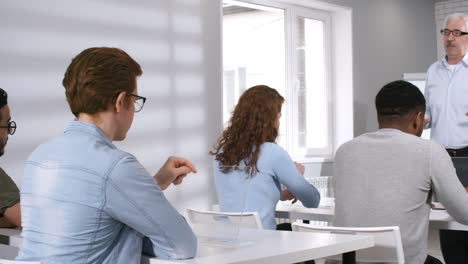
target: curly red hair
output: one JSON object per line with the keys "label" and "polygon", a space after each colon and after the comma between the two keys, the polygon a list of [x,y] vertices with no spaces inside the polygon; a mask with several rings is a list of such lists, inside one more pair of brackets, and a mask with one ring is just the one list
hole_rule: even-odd
{"label": "curly red hair", "polygon": [[230,119],[227,127],[226,127],[214,148],[210,153],[219,162],[223,172],[228,172],[239,168],[240,162],[244,160],[246,171],[251,172],[258,171],[256,164],[258,159],[261,144],[268,142],[275,142],[278,136],[278,119],[284,99],[276,90],[265,85],[257,85],[246,90],[239,99]]}

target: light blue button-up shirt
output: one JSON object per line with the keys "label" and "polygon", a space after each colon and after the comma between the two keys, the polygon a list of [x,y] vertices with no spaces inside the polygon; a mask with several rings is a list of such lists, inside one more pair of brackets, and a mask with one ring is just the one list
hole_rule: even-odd
{"label": "light blue button-up shirt", "polygon": [[286,151],[276,144],[272,143],[262,143],[260,153],[257,162],[257,169],[260,171],[249,178],[248,174],[243,170],[233,170],[227,173],[223,173],[217,160],[214,161],[214,174],[220,209],[227,212],[258,212],[260,218],[265,229],[276,229],[275,214],[276,206],[280,198],[281,184],[285,185],[288,190],[292,193],[307,207],[318,207],[320,200],[320,194],[317,189],[306,180],[299,172]]}
{"label": "light blue button-up shirt", "polygon": [[62,135],[38,147],[27,160],[22,181],[21,196],[22,223],[23,227],[23,242],[17,260],[39,260],[43,263],[140,263],[143,247],[146,254],[168,259],[189,258],[195,255],[197,242],[194,234],[184,218],[170,204],[154,179],[133,155],[117,149],[96,126],[73,120]]}
{"label": "light blue button-up shirt", "polygon": [[448,63],[446,59],[436,62],[429,67],[427,74],[425,94],[427,108],[426,109],[426,118],[430,118],[430,122],[425,128],[431,128],[431,139],[448,148],[456,149],[468,146],[468,117],[464,114],[468,112],[468,54],[466,54],[453,73],[447,66]]}

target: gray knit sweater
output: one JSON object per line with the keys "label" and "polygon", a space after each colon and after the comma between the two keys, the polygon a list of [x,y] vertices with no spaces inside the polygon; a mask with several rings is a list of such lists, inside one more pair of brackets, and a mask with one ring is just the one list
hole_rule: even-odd
{"label": "gray knit sweater", "polygon": [[335,217],[333,222],[334,226],[351,226],[355,227],[378,226],[389,226],[396,225],[400,227],[405,257],[405,263],[412,264],[424,263],[427,255],[427,245],[428,221],[430,210],[431,191],[436,193],[439,200],[454,219],[463,224],[468,224],[468,195],[458,179],[450,157],[441,145],[400,131],[396,129],[382,129],[376,132],[364,134],[342,145],[336,153],[334,173],[335,185]]}

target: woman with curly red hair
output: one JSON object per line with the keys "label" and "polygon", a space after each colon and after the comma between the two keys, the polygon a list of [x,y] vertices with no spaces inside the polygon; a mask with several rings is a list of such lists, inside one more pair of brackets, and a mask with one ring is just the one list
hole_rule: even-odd
{"label": "woman with curly red hair", "polygon": [[[258,212],[264,228],[269,229],[276,229],[275,208],[279,200],[289,200],[295,198],[299,199],[306,207],[317,207],[320,201],[320,195],[316,188],[308,182],[302,176],[304,169],[302,165],[293,162],[286,151],[275,143],[278,136],[279,122],[281,114],[281,109],[284,99],[276,90],[264,85],[260,85],[249,88],[242,94],[227,127],[223,132],[214,149],[210,154],[214,155],[214,170],[215,182],[221,211],[232,212],[253,211]],[[286,190],[281,191],[281,185],[286,186]]]}

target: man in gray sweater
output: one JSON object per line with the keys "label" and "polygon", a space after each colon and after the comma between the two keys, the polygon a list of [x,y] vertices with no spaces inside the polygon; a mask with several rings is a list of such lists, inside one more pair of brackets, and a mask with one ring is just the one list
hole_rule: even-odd
{"label": "man in gray sweater", "polygon": [[425,100],[423,95],[416,86],[404,81],[395,81],[384,86],[377,95],[375,101],[378,115],[379,131],[364,134],[342,145],[337,151],[335,158],[335,216],[333,224],[337,226],[370,227],[374,226],[399,226],[401,233],[406,263],[411,264],[431,263],[435,259],[427,255],[428,226],[432,192],[436,193],[439,200],[454,219],[463,224],[468,225],[468,195],[458,179],[450,157],[442,146],[434,142],[419,138],[424,126]]}

